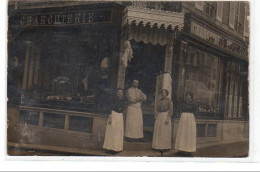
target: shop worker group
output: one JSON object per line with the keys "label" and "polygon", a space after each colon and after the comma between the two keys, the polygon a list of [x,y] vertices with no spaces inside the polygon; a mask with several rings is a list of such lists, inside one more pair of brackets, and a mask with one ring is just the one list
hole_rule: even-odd
{"label": "shop worker group", "polygon": [[[143,126],[143,116],[141,107],[142,103],[146,101],[146,95],[138,88],[139,84],[139,80],[132,80],[132,86],[124,93],[124,89],[118,88],[113,100],[110,101],[109,112],[107,123],[103,148],[114,153],[123,151],[123,146],[124,140],[131,142],[144,141]],[[193,102],[193,95],[190,91],[185,93],[185,98],[181,104],[181,116],[177,132],[174,146],[172,146],[172,137],[171,133],[172,129],[171,122],[171,118],[173,114],[173,109],[174,109],[172,100],[168,97],[169,91],[163,88],[161,91],[161,96],[156,105],[155,123],[153,133],[152,148],[162,153],[173,149],[178,150],[178,154],[183,155],[190,155],[196,151],[196,124],[194,116],[194,112],[196,111],[196,107]],[[124,125],[124,120],[123,116],[125,116],[125,128]]]}

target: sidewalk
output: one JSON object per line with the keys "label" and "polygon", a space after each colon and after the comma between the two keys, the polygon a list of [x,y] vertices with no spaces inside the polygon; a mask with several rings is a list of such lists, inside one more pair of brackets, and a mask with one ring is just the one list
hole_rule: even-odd
{"label": "sidewalk", "polygon": [[243,140],[243,141],[227,143],[229,142],[223,142],[218,145],[215,145],[203,147],[198,148],[197,152],[193,155],[196,157],[247,157],[249,153],[249,141],[247,140]]}
{"label": "sidewalk", "polygon": [[[158,157],[179,157],[176,150],[171,150],[166,152],[161,155],[160,151],[153,150],[151,147],[152,144],[147,142],[124,142],[124,151],[114,154],[112,154],[103,149],[92,148],[84,149],[67,148],[61,147],[51,146],[35,145],[8,143],[9,149],[9,155],[27,155],[34,156],[32,155],[43,156],[80,156],[78,155],[85,156],[111,156],[115,157],[120,156],[126,157],[128,156],[133,157],[135,156],[140,157],[144,156],[153,157],[157,156]],[[193,154],[193,157],[245,157],[248,155],[248,151],[249,145],[247,139],[239,141],[228,141],[212,142],[208,142],[198,143],[197,148],[197,152]]]}

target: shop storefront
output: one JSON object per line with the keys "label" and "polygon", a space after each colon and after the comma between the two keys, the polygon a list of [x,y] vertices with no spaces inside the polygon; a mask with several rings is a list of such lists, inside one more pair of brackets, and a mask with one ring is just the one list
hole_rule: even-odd
{"label": "shop storefront", "polygon": [[[167,11],[158,9],[140,8],[137,1],[130,6],[112,2],[110,3],[91,3],[87,5],[76,5],[68,7],[36,8],[14,11],[9,13],[8,50],[9,67],[8,84],[9,111],[10,127],[8,131],[9,142],[17,143],[38,144],[46,146],[55,146],[85,149],[92,145],[96,149],[102,147],[107,119],[107,108],[110,98],[114,93],[116,88],[129,89],[132,79],[138,79],[140,83],[140,88],[147,96],[147,101],[142,104],[144,123],[145,138],[149,136],[147,142],[151,142],[154,122],[154,109],[162,87],[168,88],[174,104],[174,116],[172,120],[173,142],[177,131],[180,114],[178,103],[183,100],[185,92],[189,91],[193,93],[197,109],[195,116],[197,124],[197,135],[198,141],[237,139],[243,138],[248,132],[248,66],[248,59],[247,46],[243,40],[192,14],[182,14],[179,9]],[[28,134],[24,132],[29,130],[33,133]]]}
{"label": "shop storefront", "polygon": [[[193,92],[194,100],[197,106],[196,118],[197,126],[197,134],[198,140],[213,140],[234,139],[243,138],[248,131],[248,107],[247,109],[248,101],[248,59],[247,46],[243,40],[225,32],[223,29],[219,29],[210,23],[198,19],[196,15],[187,13],[185,19],[186,21],[180,45],[180,57],[174,62],[176,69],[175,79],[179,82],[175,85],[176,91],[176,102],[183,100],[185,91]],[[178,118],[176,118],[174,130],[178,125]],[[181,115],[177,107],[176,114],[177,116]]]}
{"label": "shop storefront", "polygon": [[[17,92],[19,96],[16,102],[19,108],[18,116],[14,122],[15,129],[19,129],[20,132],[9,130],[14,134],[19,135],[24,139],[22,131],[27,130],[33,131],[30,138],[35,138],[35,141],[27,141],[24,143],[37,143],[49,145],[48,141],[53,145],[60,144],[59,135],[65,135],[68,146],[74,145],[70,141],[86,139],[101,145],[103,140],[107,117],[107,107],[110,97],[117,87],[128,89],[134,77],[140,80],[140,88],[148,95],[148,100],[143,107],[145,127],[153,127],[154,108],[156,97],[157,76],[161,74],[172,74],[173,53],[177,38],[183,26],[184,15],[180,13],[158,10],[144,9],[132,6],[126,8],[114,3],[106,3],[102,5],[95,4],[67,7],[22,10],[17,13],[11,13],[9,20],[9,57],[18,57],[22,75]],[[124,56],[130,49],[134,59],[128,59],[128,55]],[[84,148],[85,143],[78,143],[78,148]],[[19,138],[13,138],[13,142],[19,142]],[[8,93],[11,101],[12,93]],[[45,133],[46,129],[49,133]]]}
{"label": "shop storefront", "polygon": [[110,88],[115,87],[116,80],[115,76],[111,76],[118,49],[117,47],[118,33],[120,24],[116,15],[120,15],[119,9],[112,7],[107,7],[111,9],[101,9],[91,10],[89,5],[84,8],[84,6],[76,7],[68,9],[62,8],[53,9],[52,8],[39,12],[25,10],[25,14],[13,14],[10,18],[11,37],[15,39],[9,43],[9,48],[11,56],[17,56],[19,53],[19,59],[23,68],[23,78],[20,84],[21,88],[21,97],[25,97],[20,101],[27,105],[27,99],[35,99],[32,106],[38,104],[51,106],[56,105],[66,108],[75,107],[74,105],[69,105],[73,102],[80,105],[82,101],[87,104],[81,108],[89,108],[90,113],[100,110],[90,105],[95,104],[103,104],[98,102],[104,94],[106,99],[110,92]]}
{"label": "shop storefront", "polygon": [[[84,137],[100,137],[104,130],[107,113],[107,106],[111,95],[115,92],[117,81],[117,74],[119,55],[121,20],[121,15],[122,7],[114,3],[106,3],[102,5],[95,4],[66,7],[61,7],[38,9],[26,9],[15,12],[9,14],[9,27],[8,50],[9,58],[15,57],[17,65],[10,69],[9,82],[13,89],[8,91],[9,104],[10,108],[18,106],[19,110],[18,116],[15,120],[16,126],[19,130],[17,135],[23,136],[22,129],[29,127],[34,132],[36,138],[44,141],[52,136],[45,136],[41,133],[45,128],[49,129],[52,133],[67,135],[68,139],[77,138],[77,132]],[[19,70],[20,76],[12,76]],[[18,137],[15,142],[20,140]]]}

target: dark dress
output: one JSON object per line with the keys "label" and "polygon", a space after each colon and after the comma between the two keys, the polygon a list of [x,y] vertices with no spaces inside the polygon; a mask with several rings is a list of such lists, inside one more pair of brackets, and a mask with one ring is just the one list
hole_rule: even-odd
{"label": "dark dress", "polygon": [[181,112],[184,113],[182,112],[193,113],[193,115],[196,111],[196,106],[193,101],[189,102],[182,102],[180,106]]}
{"label": "dark dress", "polygon": [[124,109],[125,110],[127,103],[126,99],[124,98],[121,99],[115,98],[111,100],[110,103],[110,104],[108,112],[110,115],[112,112],[112,110],[118,113],[123,113]]}

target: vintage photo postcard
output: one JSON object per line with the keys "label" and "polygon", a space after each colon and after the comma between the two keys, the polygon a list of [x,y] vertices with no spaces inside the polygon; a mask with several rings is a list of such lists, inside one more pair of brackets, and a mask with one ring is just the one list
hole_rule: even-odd
{"label": "vintage photo postcard", "polygon": [[181,157],[192,158],[196,157],[217,158],[247,158],[249,154],[249,94],[248,90],[249,52],[249,31],[250,1],[98,1],[46,0],[8,0],[8,28],[7,119],[7,155],[12,156],[85,156],[130,157],[144,156],[153,157]]}

